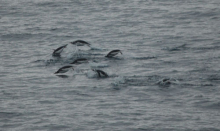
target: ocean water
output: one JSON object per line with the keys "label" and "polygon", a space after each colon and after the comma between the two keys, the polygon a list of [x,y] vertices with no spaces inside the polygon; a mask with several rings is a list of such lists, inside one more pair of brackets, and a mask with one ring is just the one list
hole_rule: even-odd
{"label": "ocean water", "polygon": [[[68,0],[1,0],[0,5],[0,82],[0,131],[7,131],[84,131],[202,131],[215,131],[220,130],[220,32],[220,0],[144,0],[124,1],[96,0],[90,1]],[[60,67],[68,65],[77,58],[89,58],[89,63],[74,65],[74,70],[61,75],[54,74]],[[90,43],[92,47],[77,47],[68,43],[79,39],[84,40]],[[52,57],[53,50],[65,44],[69,44],[61,54],[61,58]],[[109,78],[97,78],[97,74],[90,69],[99,69],[108,73]],[[103,57],[110,51],[119,48],[123,54],[119,54],[112,58]]]}

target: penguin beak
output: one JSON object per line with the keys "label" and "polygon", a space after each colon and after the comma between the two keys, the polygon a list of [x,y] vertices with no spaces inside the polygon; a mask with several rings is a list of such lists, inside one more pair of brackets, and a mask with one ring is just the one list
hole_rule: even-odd
{"label": "penguin beak", "polygon": [[73,72],[74,70],[74,68],[72,67]]}
{"label": "penguin beak", "polygon": [[120,53],[122,54],[121,50]]}

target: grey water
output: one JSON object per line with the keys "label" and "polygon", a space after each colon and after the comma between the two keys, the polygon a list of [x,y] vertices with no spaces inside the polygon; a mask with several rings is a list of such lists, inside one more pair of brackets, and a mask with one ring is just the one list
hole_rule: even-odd
{"label": "grey water", "polygon": [[[81,1],[75,0],[0,0],[0,105],[0,131],[30,131],[34,130],[41,131],[84,131],[88,130],[103,131],[205,131],[220,130],[220,27],[220,0],[138,0],[128,1],[120,0],[116,1],[106,0]],[[74,65],[73,69],[61,75],[53,74],[61,67],[67,65],[78,58],[87,58],[89,63]],[[76,40],[84,40],[90,43],[92,47],[76,47],[69,43]],[[61,58],[52,58],[52,53],[57,47],[68,44],[61,54]],[[99,69],[108,73],[109,78],[100,78],[90,69]],[[119,54],[112,58],[103,57],[110,51],[119,48],[123,54]]]}

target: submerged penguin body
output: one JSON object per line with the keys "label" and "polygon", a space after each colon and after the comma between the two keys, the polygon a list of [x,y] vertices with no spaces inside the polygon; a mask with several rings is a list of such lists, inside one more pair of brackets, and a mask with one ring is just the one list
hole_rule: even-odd
{"label": "submerged penguin body", "polygon": [[110,58],[115,56],[119,53],[123,54],[122,53],[121,50],[113,50],[109,52],[105,57],[106,57]]}

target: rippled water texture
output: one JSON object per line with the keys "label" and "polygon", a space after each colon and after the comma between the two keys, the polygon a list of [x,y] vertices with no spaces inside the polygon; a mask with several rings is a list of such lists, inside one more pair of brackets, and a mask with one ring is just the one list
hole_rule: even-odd
{"label": "rippled water texture", "polygon": [[[50,131],[60,130],[73,131],[88,131],[92,130],[99,131],[173,131],[207,131],[220,130],[220,69],[220,0],[141,0],[128,1],[120,0],[116,1],[104,0],[83,1],[75,0],[0,0],[0,57],[1,61],[0,72],[0,131],[14,130],[21,131],[39,130]],[[75,69],[61,75],[54,74],[60,67],[68,65],[78,58],[86,58],[90,62],[72,66]],[[61,58],[52,57],[52,53],[57,47],[68,44],[61,54]],[[69,43],[80,39],[89,42],[91,47],[82,46],[77,47]],[[103,57],[112,49],[120,49],[123,54],[119,54],[112,58]],[[99,69],[104,71],[110,76],[107,78],[101,78],[91,69]]]}

